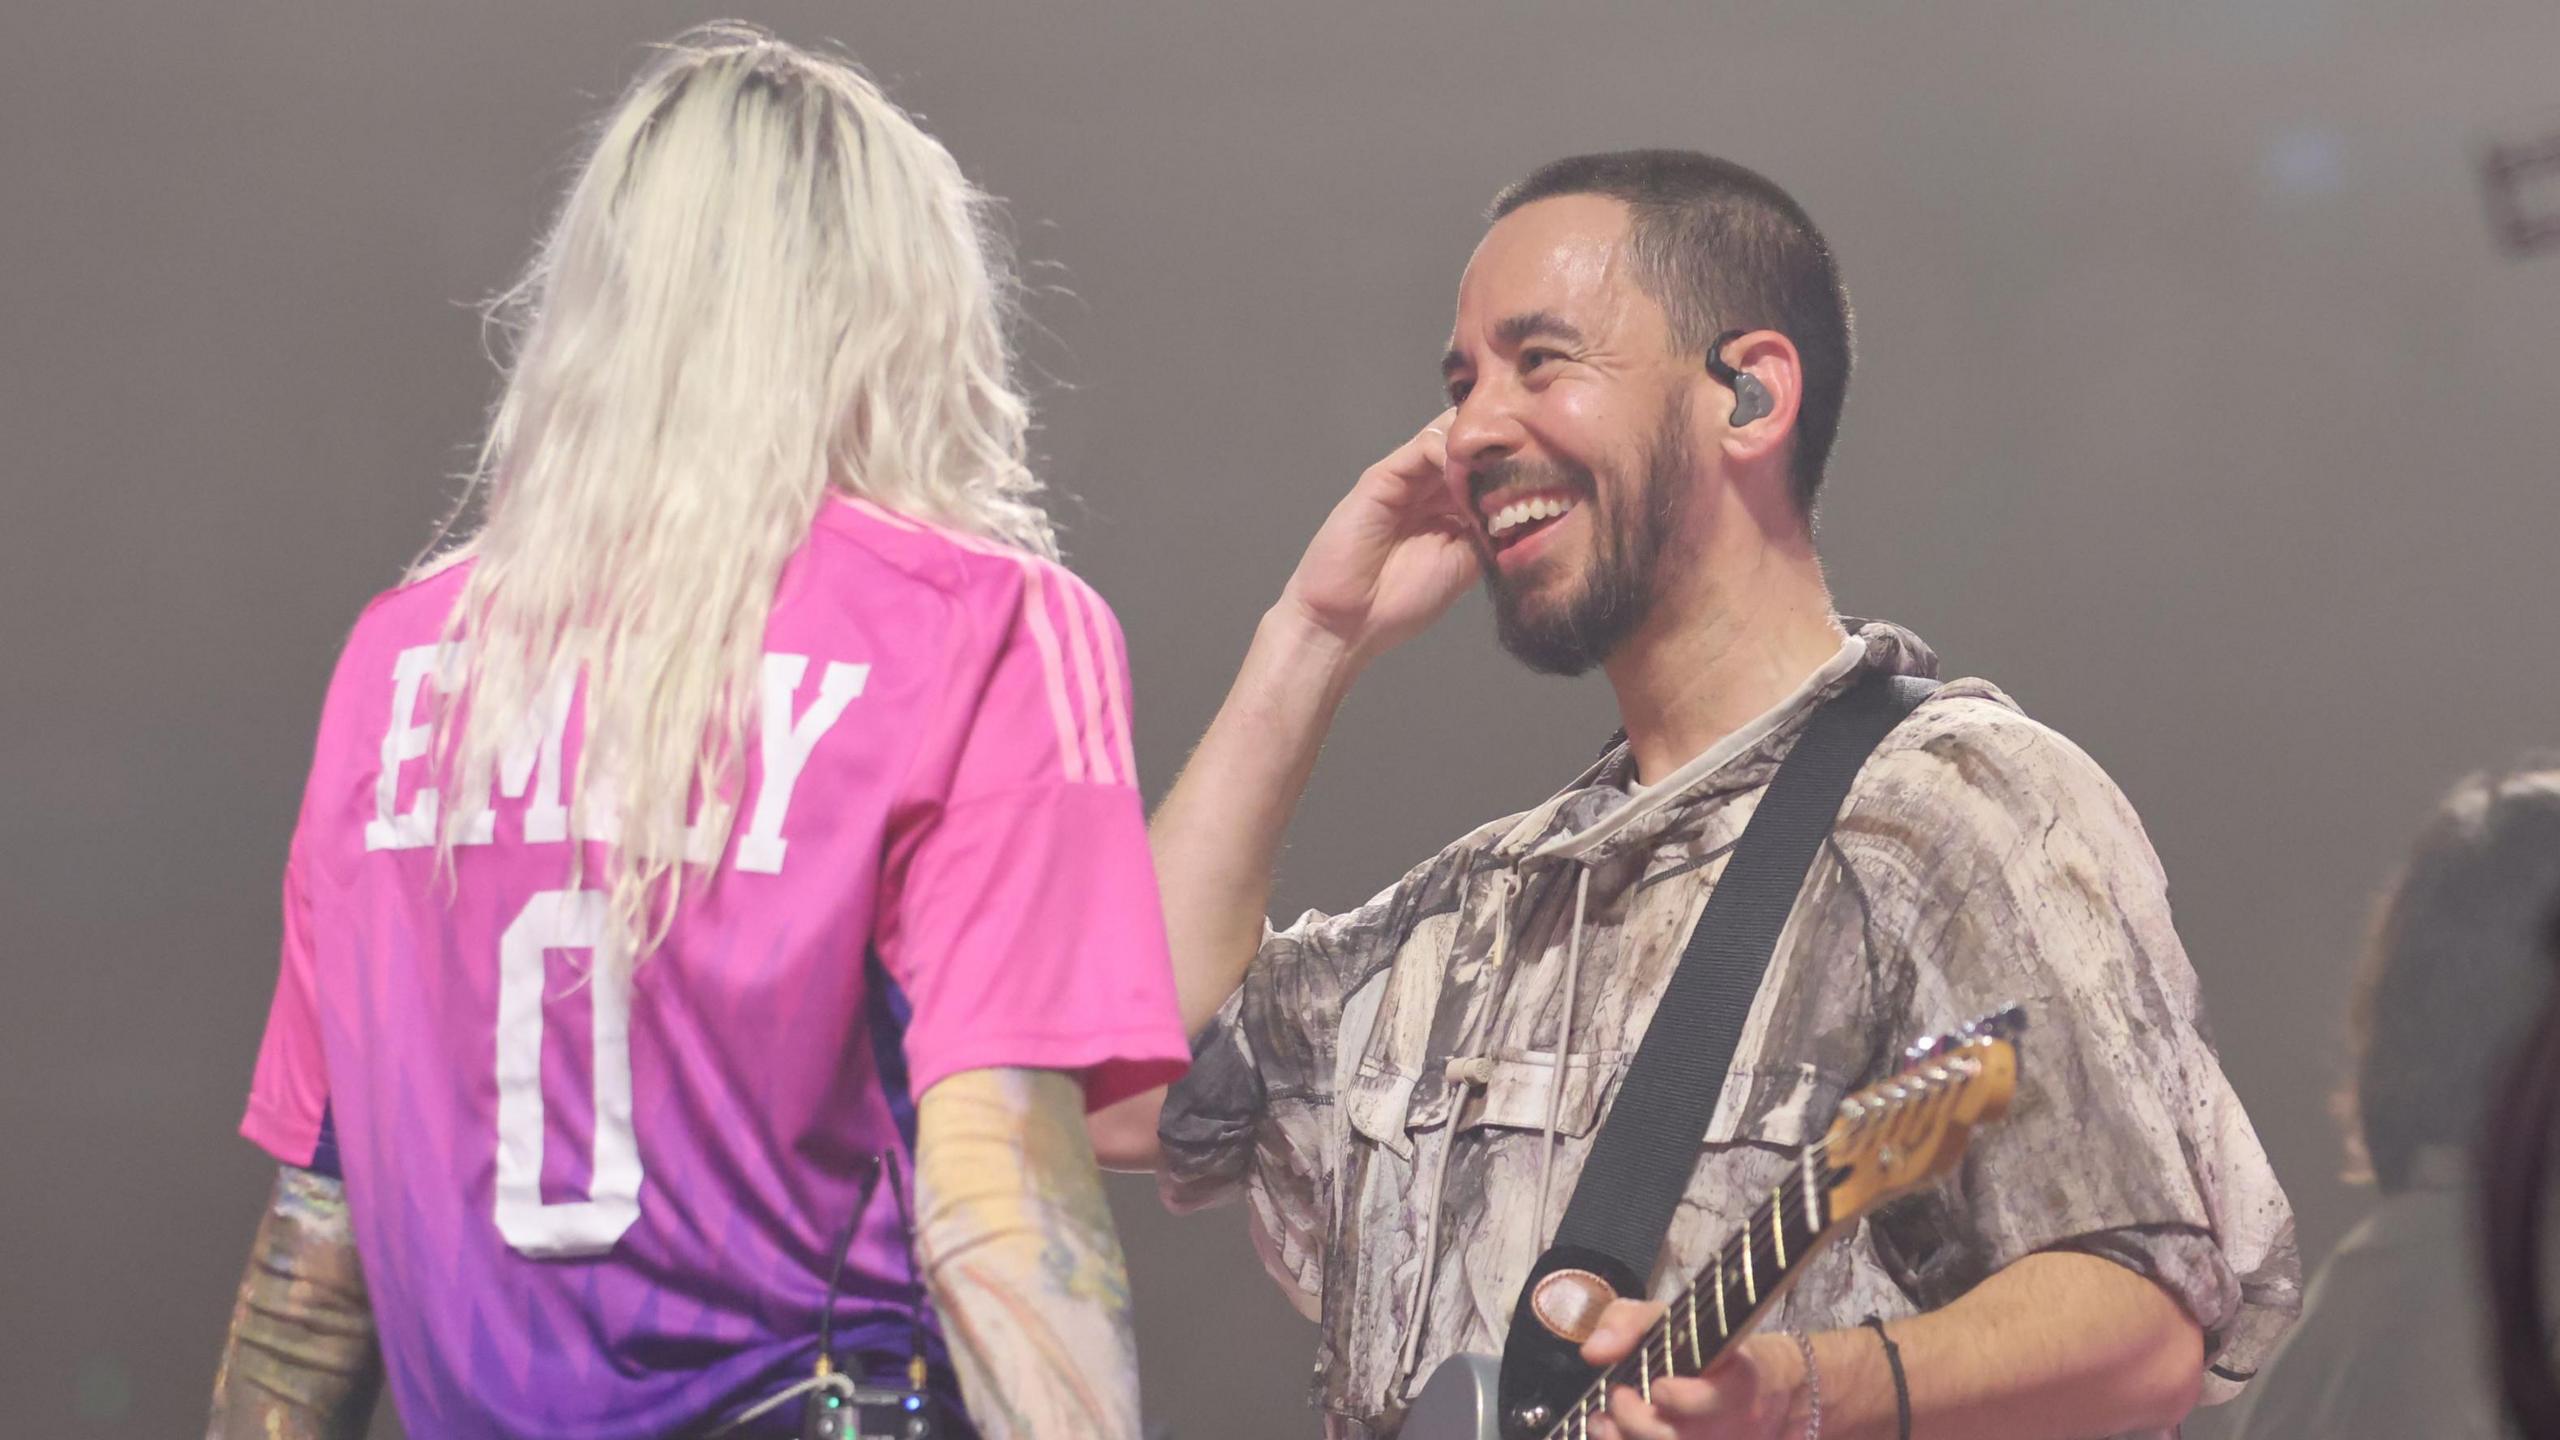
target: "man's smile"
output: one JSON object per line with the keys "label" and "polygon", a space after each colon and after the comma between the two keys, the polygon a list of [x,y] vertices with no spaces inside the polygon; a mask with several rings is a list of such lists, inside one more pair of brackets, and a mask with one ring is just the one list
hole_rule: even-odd
{"label": "man's smile", "polygon": [[1476,509],[1480,524],[1496,555],[1503,554],[1556,526],[1563,519],[1581,507],[1584,498],[1568,487],[1551,485],[1502,487],[1476,498]]}

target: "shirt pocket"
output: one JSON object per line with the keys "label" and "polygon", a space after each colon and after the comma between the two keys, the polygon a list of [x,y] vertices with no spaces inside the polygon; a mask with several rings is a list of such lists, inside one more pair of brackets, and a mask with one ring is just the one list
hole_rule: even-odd
{"label": "shirt pocket", "polygon": [[1552,1055],[1537,1052],[1476,1062],[1467,1075],[1481,1086],[1458,1092],[1465,1097],[1457,1107],[1459,1133],[1507,1129],[1545,1131],[1551,1122],[1560,1137],[1579,1139],[1595,1131],[1624,1076],[1628,1055],[1617,1050],[1570,1055],[1563,1066],[1561,1097],[1552,1093],[1556,1069]]}
{"label": "shirt pocket", "polygon": [[[1411,1162],[1416,1134],[1441,1127],[1455,1110],[1460,1134],[1489,1129],[1544,1131],[1550,1122],[1552,1057],[1535,1053],[1477,1061],[1466,1075],[1481,1084],[1440,1086],[1427,1104],[1416,1105],[1417,1077],[1389,1069],[1364,1067],[1345,1089],[1341,1103],[1351,1132]],[[1844,1086],[1809,1063],[1776,1062],[1730,1072],[1701,1142],[1711,1148],[1749,1145],[1777,1149],[1798,1148],[1826,1130]],[[1578,1140],[1591,1136],[1608,1116],[1633,1055],[1627,1051],[1575,1054],[1566,1062],[1561,1100],[1554,1103],[1553,1123],[1559,1137]]]}
{"label": "shirt pocket", "polygon": [[1345,1120],[1355,1140],[1364,1140],[1384,1148],[1408,1163],[1412,1160],[1412,1146],[1407,1134],[1406,1123],[1418,1077],[1404,1072],[1364,1064],[1344,1088],[1340,1100]]}
{"label": "shirt pocket", "polygon": [[1794,1149],[1825,1132],[1844,1086],[1808,1063],[1774,1062],[1729,1072],[1702,1141],[1710,1147],[1753,1145],[1776,1149]]}
{"label": "shirt pocket", "polygon": [[1453,1062],[1448,1080],[1440,1086],[1420,1087],[1417,1077],[1390,1068],[1363,1066],[1345,1088],[1341,1102],[1351,1132],[1411,1162],[1417,1136],[1448,1126],[1455,1117],[1457,1135],[1484,1130],[1544,1130],[1552,1117],[1558,1136],[1577,1139],[1595,1131],[1624,1074],[1627,1055],[1613,1051],[1572,1055],[1565,1064],[1561,1100],[1551,1099],[1552,1057],[1541,1053]]}

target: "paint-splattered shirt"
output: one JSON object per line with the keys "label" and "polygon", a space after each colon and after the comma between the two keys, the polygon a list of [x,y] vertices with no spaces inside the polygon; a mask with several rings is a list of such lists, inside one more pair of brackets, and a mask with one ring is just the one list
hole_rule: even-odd
{"label": "paint-splattered shirt", "polygon": [[[1981,1132],[1949,1180],[1886,1206],[1806,1267],[1767,1324],[1797,1331],[1940,1308],[2012,1261],[2057,1247],[2103,1255],[2153,1279],[2179,1300],[2206,1332],[2209,1401],[2235,1393],[2300,1306],[2291,1209],[2216,1058],[2167,901],[2165,877],[2135,812],[2092,759],[1981,680],[1944,685],[1882,743],[1859,777],[1797,900],[1755,1002],[1653,1281],[1657,1299],[1674,1294],[1822,1132],[1843,1095],[1890,1073],[1907,1043],[2014,1001],[2029,1008],[2021,1091],[2008,1119]],[[1656,785],[1638,788],[1623,743],[1544,804],[1463,837],[1360,908],[1272,931],[1163,1111],[1164,1193],[1180,1209],[1244,1195],[1267,1268],[1320,1322],[1313,1393],[1330,1437],[1386,1437],[1437,1364],[1460,1352],[1497,1353],[1522,1280],[1561,1215],[1614,1091],[1734,843],[1811,712],[1869,668],[1932,675],[1936,657],[1906,630],[1853,623],[1855,637],[1796,694]]]}

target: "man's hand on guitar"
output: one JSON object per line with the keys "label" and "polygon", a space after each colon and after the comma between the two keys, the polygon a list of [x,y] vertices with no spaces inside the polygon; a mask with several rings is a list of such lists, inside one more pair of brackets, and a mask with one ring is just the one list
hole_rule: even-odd
{"label": "man's hand on guitar", "polygon": [[[1593,1425],[1594,1440],[1787,1440],[1803,1431],[1800,1392],[1804,1377],[1800,1351],[1790,1337],[1761,1335],[1743,1339],[1698,1378],[1662,1378],[1652,1382],[1650,1403],[1633,1386],[1615,1389],[1606,1417]],[[1618,1300],[1607,1308],[1581,1351],[1585,1362],[1603,1368],[1624,1359],[1665,1311],[1660,1303]]]}

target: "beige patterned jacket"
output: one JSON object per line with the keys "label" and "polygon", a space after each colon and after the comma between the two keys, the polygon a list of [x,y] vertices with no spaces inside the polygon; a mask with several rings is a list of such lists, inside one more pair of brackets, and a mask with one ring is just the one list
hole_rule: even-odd
{"label": "beige patterned jacket", "polygon": [[[2215,1057],[2151,844],[2126,800],[2090,758],[1983,681],[1946,684],[1886,739],[1860,776],[1780,938],[1655,1277],[1667,1297],[1787,1171],[1845,1093],[1886,1074],[1907,1042],[2017,1000],[2029,1008],[2022,1093],[2009,1119],[1981,1134],[1949,1181],[1886,1207],[1806,1269],[1770,1324],[1815,1330],[1941,1307],[2011,1261],[2057,1246],[2100,1254],[2150,1276],[2181,1301],[2207,1332],[2209,1401],[2235,1394],[2300,1306],[2291,1210]],[[1729,851],[1812,708],[1870,667],[1933,674],[1935,655],[1901,628],[1851,622],[1857,636],[1796,695],[1658,785],[1632,796],[1623,744],[1543,805],[1468,834],[1359,909],[1272,931],[1163,1111],[1164,1194],[1179,1209],[1245,1196],[1266,1267],[1320,1324],[1312,1394],[1330,1437],[1388,1437],[1433,1367],[1455,1353],[1498,1351],[1520,1282],[1560,1217],[1614,1090]]]}

